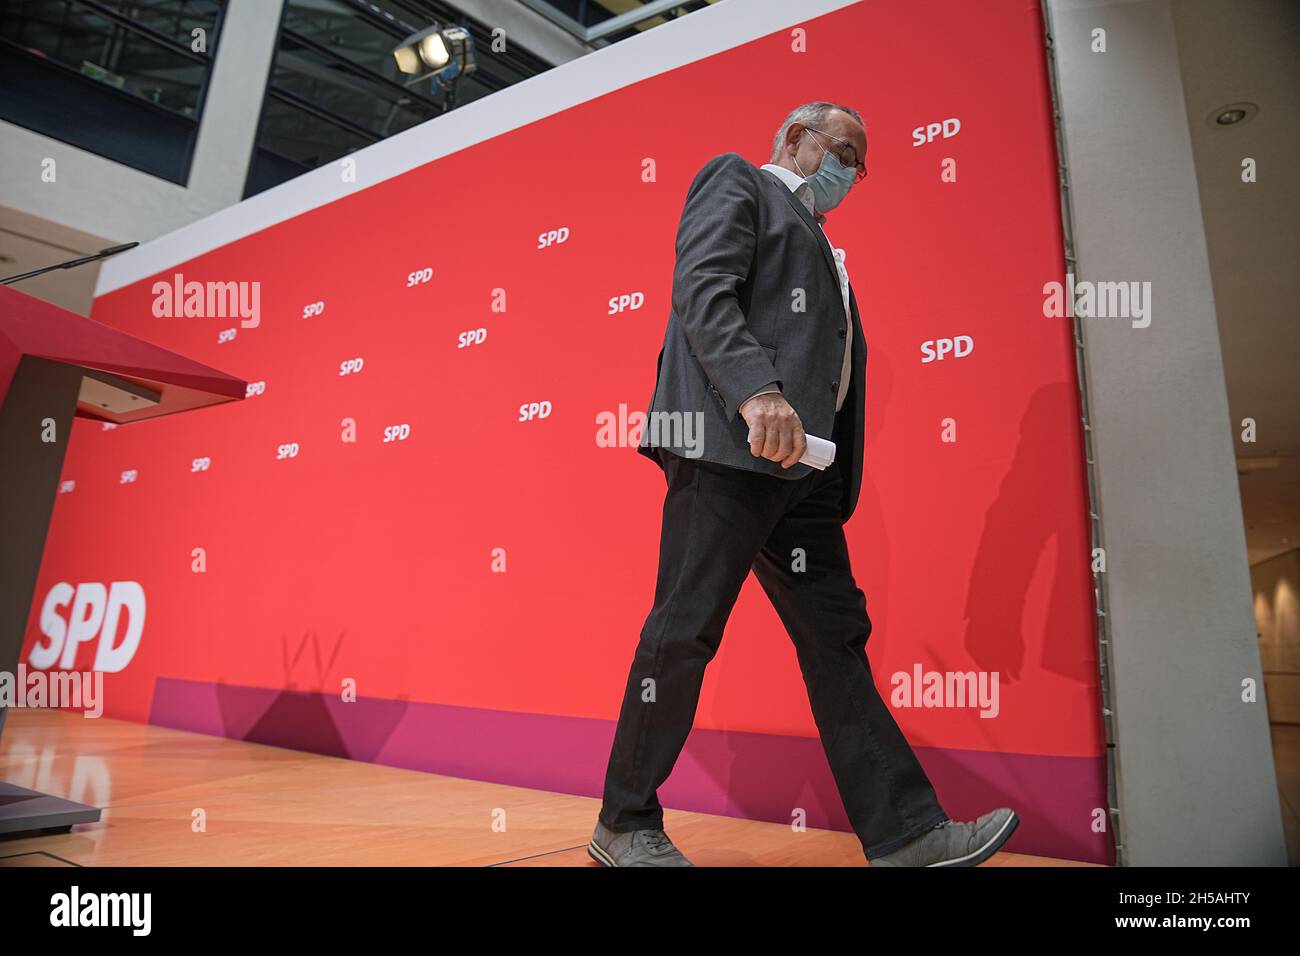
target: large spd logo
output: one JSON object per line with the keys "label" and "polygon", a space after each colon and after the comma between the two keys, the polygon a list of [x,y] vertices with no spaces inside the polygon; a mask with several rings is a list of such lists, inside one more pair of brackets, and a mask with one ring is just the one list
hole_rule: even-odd
{"label": "large spd logo", "polygon": [[[63,670],[72,670],[80,645],[99,639],[92,671],[112,672],[122,671],[131,660],[139,644],[145,621],[145,595],[140,583],[132,581],[115,581],[107,588],[100,582],[87,582],[74,586],[65,582],[56,583],[47,594],[40,616],[40,629],[45,639],[34,646],[29,657],[30,666],[39,669],[49,669],[57,664]],[[120,644],[114,645],[123,609],[127,616],[126,631]],[[66,618],[59,611],[71,605]]]}

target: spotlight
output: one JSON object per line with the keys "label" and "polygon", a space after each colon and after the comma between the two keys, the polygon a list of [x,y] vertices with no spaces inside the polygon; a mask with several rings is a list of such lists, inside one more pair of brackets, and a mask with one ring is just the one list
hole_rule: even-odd
{"label": "spotlight", "polygon": [[1239,102],[1226,105],[1215,109],[1207,115],[1206,122],[1209,127],[1221,129],[1240,126],[1252,120],[1260,109],[1256,104],[1249,102]]}
{"label": "spotlight", "polygon": [[476,63],[472,38],[467,30],[461,27],[434,25],[407,37],[392,51],[399,70],[420,80],[435,76],[452,79],[476,70]]}

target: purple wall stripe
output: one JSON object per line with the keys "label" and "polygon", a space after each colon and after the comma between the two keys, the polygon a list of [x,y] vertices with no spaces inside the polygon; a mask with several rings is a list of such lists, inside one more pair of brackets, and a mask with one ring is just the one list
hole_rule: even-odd
{"label": "purple wall stripe", "polygon": [[[461,707],[408,701],[363,699],[345,704],[337,696],[160,678],[156,683],[148,722],[161,726],[451,776],[599,798],[614,731],[614,721]],[[1012,806],[1022,819],[1006,851],[1104,864],[1114,863],[1110,834],[1091,832],[1096,808],[1106,808],[1105,757],[1061,757],[919,747],[915,750],[951,818],[970,819],[997,806]],[[808,827],[850,830],[818,738],[696,729],[659,797],[664,807],[789,824],[793,807],[804,808]],[[1078,821],[1066,830],[1054,821]]]}

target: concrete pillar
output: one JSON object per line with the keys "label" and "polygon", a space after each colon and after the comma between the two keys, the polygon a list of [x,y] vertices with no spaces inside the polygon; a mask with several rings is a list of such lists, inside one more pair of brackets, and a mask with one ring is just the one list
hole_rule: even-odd
{"label": "concrete pillar", "polygon": [[[1122,862],[1131,865],[1286,865],[1286,858],[1270,739],[1217,321],[1173,23],[1169,0],[1115,3],[1092,0],[1047,0],[1048,27],[1054,43],[1079,280],[1150,282],[1151,324],[1137,329],[1128,318],[1089,318],[1082,321],[1098,503],[1107,562],[1105,578]],[[1105,30],[1106,52],[1092,51],[1097,29]],[[1253,682],[1258,699],[1243,703],[1243,682]]]}
{"label": "concrete pillar", "polygon": [[202,120],[190,172],[190,189],[196,201],[222,209],[241,200],[255,141],[263,97],[278,40],[278,29],[284,0],[229,0],[222,20],[216,58],[203,107]]}

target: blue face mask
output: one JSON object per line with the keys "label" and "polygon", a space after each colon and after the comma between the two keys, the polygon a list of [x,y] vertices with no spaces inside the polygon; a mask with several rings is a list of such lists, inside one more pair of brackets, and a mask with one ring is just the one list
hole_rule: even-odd
{"label": "blue face mask", "polygon": [[[810,176],[803,176],[813,190],[815,208],[823,213],[836,207],[847,195],[854,182],[856,169],[844,166],[834,154],[830,154],[821,144],[817,144],[824,154],[819,169]],[[800,175],[804,175],[796,159],[795,164]]]}

